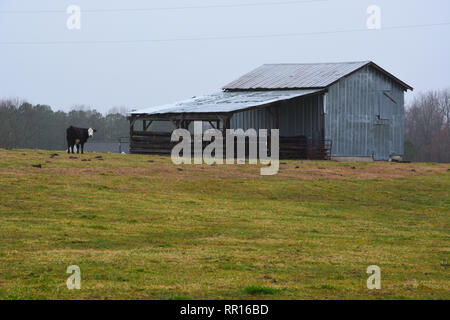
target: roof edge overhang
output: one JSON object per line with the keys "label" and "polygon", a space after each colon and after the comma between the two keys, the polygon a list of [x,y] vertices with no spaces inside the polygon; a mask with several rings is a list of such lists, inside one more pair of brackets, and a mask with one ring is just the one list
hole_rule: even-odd
{"label": "roof edge overhang", "polygon": [[358,72],[368,66],[373,68],[380,72],[389,77],[398,83],[404,90],[405,91],[409,90],[413,91],[415,89],[414,88],[410,86],[384,69],[378,65],[371,61],[368,61],[366,64],[348,73],[339,79],[335,81],[327,86],[328,87],[340,81],[342,78],[347,77]]}
{"label": "roof edge overhang", "polygon": [[[159,119],[163,120],[179,116],[183,116],[191,118],[196,118],[200,119],[202,117],[207,118],[213,115],[219,117],[225,117],[233,115],[233,114],[253,109],[263,108],[273,106],[277,104],[292,100],[305,98],[321,94],[328,91],[328,88],[316,88],[317,91],[306,94],[300,96],[296,96],[266,103],[259,104],[240,109],[230,111],[226,112],[217,111],[211,112],[178,112],[156,113],[135,113],[131,112],[127,117],[129,120],[133,117],[143,117],[150,118]],[[269,91],[283,91],[281,90],[266,90]],[[308,88],[308,90],[312,90],[314,88]],[[240,90],[244,92],[249,90]],[[250,90],[251,91],[259,91],[257,90]]]}
{"label": "roof edge overhang", "polygon": [[[258,88],[242,89],[238,89],[230,88],[232,89],[222,88],[222,91],[227,92],[241,92],[262,91],[282,91],[303,90],[327,90],[329,86],[325,86],[327,87],[296,87],[276,88]],[[314,92],[316,93],[312,93],[312,94],[316,94],[320,92]]]}
{"label": "roof edge overhang", "polygon": [[405,91],[409,90],[413,91],[415,89],[398,78],[373,62],[371,60],[367,65],[374,67],[376,69],[387,76],[390,77],[403,87],[405,90]]}

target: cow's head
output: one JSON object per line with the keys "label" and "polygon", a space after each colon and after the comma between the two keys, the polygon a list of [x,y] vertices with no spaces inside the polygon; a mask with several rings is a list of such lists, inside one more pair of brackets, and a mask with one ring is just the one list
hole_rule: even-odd
{"label": "cow's head", "polygon": [[88,130],[88,134],[89,138],[92,138],[94,134],[95,131],[96,133],[96,129],[90,128]]}

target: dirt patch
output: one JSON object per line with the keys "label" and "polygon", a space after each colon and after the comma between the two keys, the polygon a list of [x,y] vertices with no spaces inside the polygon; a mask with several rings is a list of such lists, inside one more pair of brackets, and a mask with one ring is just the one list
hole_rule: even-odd
{"label": "dirt patch", "polygon": [[[247,179],[255,179],[272,178],[260,175],[260,166],[250,165],[220,165],[216,166],[200,165],[189,165],[177,166],[172,164],[161,163],[146,167],[121,167],[112,169],[100,167],[72,168],[43,168],[42,172],[65,176],[74,176],[89,177],[109,175],[116,176],[166,178],[170,177],[182,179]],[[278,174],[272,177],[286,178],[304,180],[327,179],[389,179],[413,176],[427,176],[446,173],[448,169],[448,165],[423,166],[419,166],[412,164],[405,164],[393,165],[385,163],[355,167],[312,167],[308,165],[298,165],[291,163],[280,168]],[[12,170],[7,170],[10,174]],[[4,170],[0,169],[0,173]]]}
{"label": "dirt patch", "polygon": [[[164,157],[132,155],[123,156],[109,155],[107,161],[102,162],[103,156],[94,154],[75,156],[62,154],[58,157],[56,153],[52,153],[53,157],[51,167],[44,166],[39,170],[39,174],[43,174],[76,177],[95,177],[108,175],[112,176],[166,178],[180,180],[189,179],[193,180],[216,179],[269,179],[286,178],[298,180],[333,179],[389,179],[416,176],[426,176],[449,173],[449,164],[401,163],[376,162],[364,163],[360,162],[348,163],[342,163],[331,161],[309,161],[285,160],[280,163],[279,172],[273,176],[260,176],[261,165],[238,164],[230,165],[176,165],[171,162],[170,157]],[[19,153],[4,153],[4,165],[0,170],[0,174],[30,175],[38,172],[31,165],[39,164],[41,157],[31,152],[24,156]]]}

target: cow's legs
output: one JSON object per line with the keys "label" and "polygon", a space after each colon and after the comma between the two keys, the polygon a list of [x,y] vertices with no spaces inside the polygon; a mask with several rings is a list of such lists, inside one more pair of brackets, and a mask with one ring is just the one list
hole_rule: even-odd
{"label": "cow's legs", "polygon": [[77,154],[80,153],[80,144],[77,144]]}
{"label": "cow's legs", "polygon": [[72,143],[71,148],[72,154],[74,154],[74,146]]}
{"label": "cow's legs", "polygon": [[68,148],[67,153],[70,154],[70,149],[71,147],[69,142],[68,144]]}
{"label": "cow's legs", "polygon": [[84,144],[81,144],[81,153],[84,154]]}

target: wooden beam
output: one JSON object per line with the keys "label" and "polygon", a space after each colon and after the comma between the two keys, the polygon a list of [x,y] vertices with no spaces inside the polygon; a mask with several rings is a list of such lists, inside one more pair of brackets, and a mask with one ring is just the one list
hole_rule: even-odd
{"label": "wooden beam", "polygon": [[146,114],[136,115],[131,116],[138,120],[147,120],[162,121],[181,120],[185,120],[196,121],[194,120],[203,121],[214,121],[229,117],[233,114],[231,113],[190,113],[192,114],[186,113],[179,113],[177,114],[160,114],[150,115]]}
{"label": "wooden beam", "polygon": [[148,130],[148,129],[152,123],[153,121],[154,120],[149,120],[148,123],[147,127],[146,125],[146,130]]}
{"label": "wooden beam", "polygon": [[208,121],[212,128],[216,129],[219,128],[215,126],[212,121]]}

